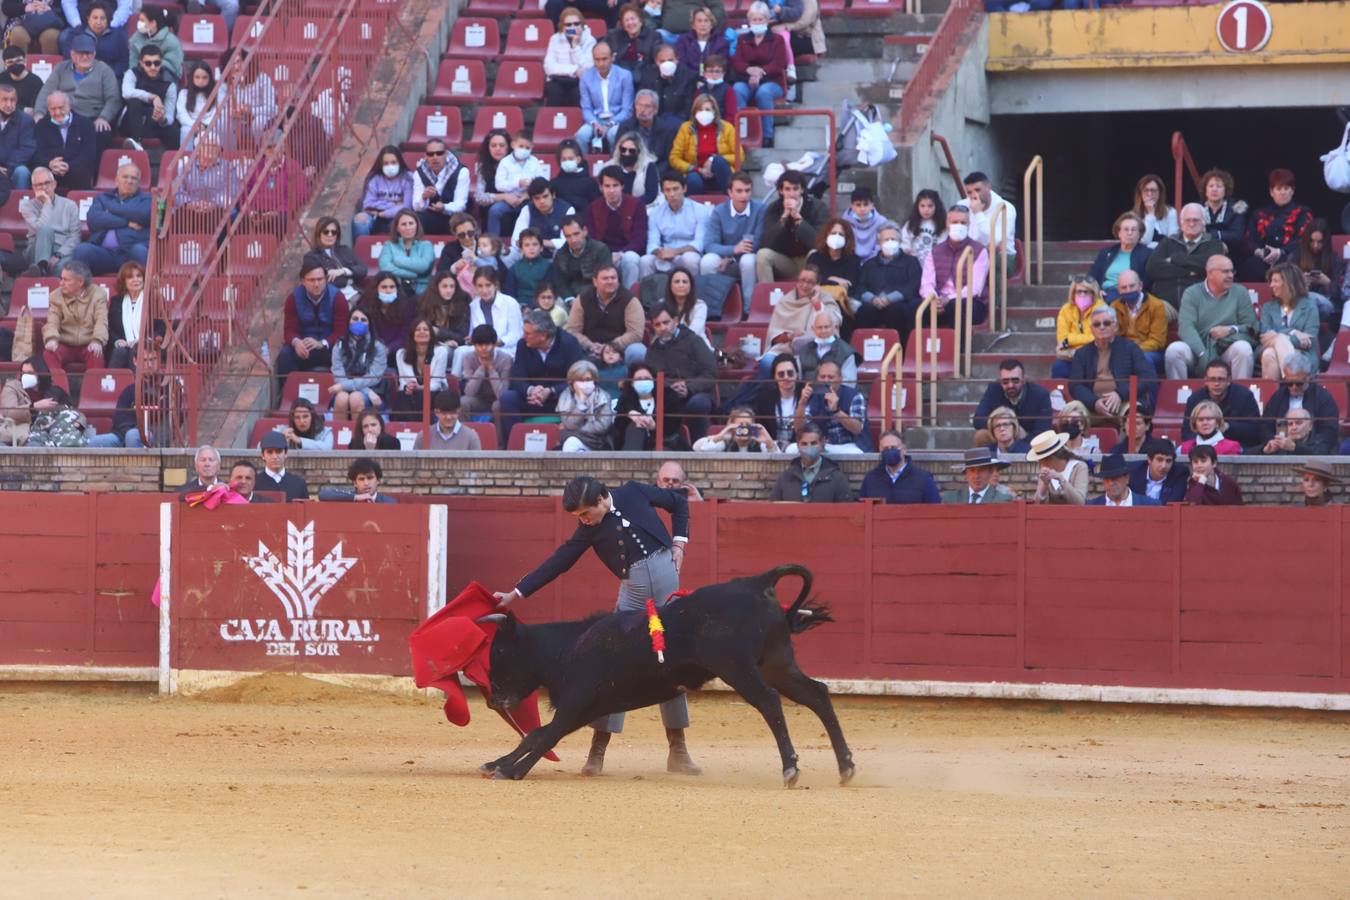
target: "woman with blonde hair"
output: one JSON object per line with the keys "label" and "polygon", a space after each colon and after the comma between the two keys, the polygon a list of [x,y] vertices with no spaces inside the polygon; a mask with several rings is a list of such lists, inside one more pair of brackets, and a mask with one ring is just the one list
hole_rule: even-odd
{"label": "woman with blonde hair", "polygon": [[1317,371],[1319,354],[1318,340],[1319,316],[1317,305],[1308,294],[1305,279],[1298,266],[1290,262],[1280,262],[1266,272],[1266,279],[1271,288],[1272,300],[1263,304],[1259,312],[1260,368],[1262,378],[1279,381],[1286,360],[1295,355],[1303,356],[1313,372]]}
{"label": "woman with blonde hair", "polygon": [[1002,406],[993,410],[988,416],[986,428],[977,431],[973,442],[974,446],[990,446],[995,448],[1001,457],[1010,458],[1026,453],[1030,448],[1026,430],[1021,426],[1016,413],[1011,407]]}
{"label": "woman with blonde hair", "polygon": [[1069,378],[1071,370],[1071,360],[1076,350],[1094,341],[1090,326],[1091,315],[1096,309],[1106,306],[1098,283],[1093,278],[1079,277],[1071,280],[1066,301],[1060,309],[1057,317],[1056,340],[1056,359],[1052,366],[1051,373],[1052,378]]}
{"label": "woman with blonde hair", "polygon": [[579,360],[571,365],[567,373],[568,387],[558,398],[556,410],[561,419],[562,451],[579,452],[610,449],[609,437],[614,418],[610,396],[599,384],[599,370],[590,360]]}
{"label": "woman with blonde hair", "polygon": [[1052,428],[1057,433],[1063,433],[1068,435],[1067,449],[1075,453],[1082,452],[1083,443],[1091,422],[1091,413],[1081,401],[1071,400],[1052,416]]}
{"label": "woman with blonde hair", "polygon": [[722,119],[720,109],[716,101],[710,94],[702,93],[693,100],[690,119],[681,125],[674,139],[669,156],[670,165],[677,171],[685,175],[688,194],[726,193],[732,174],[742,166],[743,152],[732,124]]}
{"label": "woman with blonde hair", "polygon": [[1218,455],[1241,455],[1243,445],[1223,435],[1226,424],[1223,412],[1216,402],[1205,400],[1197,404],[1191,411],[1189,423],[1194,436],[1182,443],[1178,449],[1179,454],[1188,454],[1194,446],[1212,446]]}
{"label": "woman with blonde hair", "polygon": [[547,78],[545,85],[545,101],[547,106],[566,106],[575,107],[580,105],[579,79],[584,70],[593,66],[593,51],[596,41],[586,24],[583,14],[576,7],[566,7],[558,16],[556,33],[550,37],[543,62],[544,71]]}

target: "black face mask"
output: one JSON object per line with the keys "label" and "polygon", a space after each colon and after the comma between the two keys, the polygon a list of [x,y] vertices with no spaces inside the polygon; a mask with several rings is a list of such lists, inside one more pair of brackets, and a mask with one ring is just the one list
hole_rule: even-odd
{"label": "black face mask", "polygon": [[636,165],[638,158],[638,154],[635,152],[621,152],[619,155],[620,163],[626,166],[632,166]]}
{"label": "black face mask", "polygon": [[1080,427],[1076,424],[1071,423],[1058,429],[1057,430],[1061,433],[1066,434],[1070,440],[1077,438],[1081,433]]}
{"label": "black face mask", "polygon": [[23,62],[19,62],[6,65],[6,69],[11,75],[18,76],[22,75],[27,65]]}

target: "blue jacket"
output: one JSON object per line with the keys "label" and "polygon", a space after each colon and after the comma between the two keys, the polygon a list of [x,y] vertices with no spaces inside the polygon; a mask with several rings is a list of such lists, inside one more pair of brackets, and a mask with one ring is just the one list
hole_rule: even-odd
{"label": "blue jacket", "polygon": [[[1160,498],[1163,504],[1175,502],[1183,502],[1189,483],[1189,470],[1186,464],[1178,461],[1174,463],[1163,483]],[[1130,463],[1130,475],[1129,486],[1137,499],[1147,499],[1148,460],[1142,460]]]}
{"label": "blue jacket", "polygon": [[713,207],[705,222],[705,251],[726,258],[734,257],[734,246],[747,236],[752,242],[752,252],[759,249],[764,216],[764,201],[751,199],[748,209],[748,215],[733,216],[732,201],[728,200]]}
{"label": "blue jacket", "polygon": [[[1134,342],[1118,335],[1111,344],[1109,366],[1111,375],[1116,379],[1116,390],[1123,402],[1129,402],[1129,376],[1137,376],[1137,399],[1144,410],[1152,410],[1157,390],[1156,369]],[[1072,398],[1081,402],[1091,411],[1098,399],[1093,391],[1093,382],[1096,377],[1099,353],[1095,343],[1089,343],[1078,349],[1073,355],[1069,379]]]}
{"label": "blue jacket", "polygon": [[[654,508],[666,509],[671,515],[674,537],[687,538],[689,533],[689,510],[687,497],[681,492],[630,480],[623,486],[610,489],[613,506],[630,525],[626,528],[620,526],[620,516],[609,515],[594,526],[579,524],[571,537],[537,568],[522,578],[516,586],[522,596],[529,596],[571,568],[588,549],[593,549],[600,560],[617,578],[626,579],[631,565],[658,549],[672,547],[673,540]],[[647,555],[629,542],[633,536],[644,545]]]}
{"label": "blue jacket", "polygon": [[[631,117],[635,91],[631,72],[621,66],[611,66],[609,78],[610,122],[617,125]],[[585,124],[598,123],[605,105],[601,87],[601,79],[594,67],[588,67],[583,72],[579,80],[580,102]]]}
{"label": "blue jacket", "polygon": [[[567,372],[571,365],[584,357],[581,346],[575,337],[561,329],[556,332],[553,344],[544,358],[535,350],[527,346],[523,337],[518,343],[510,374],[511,388],[523,394],[530,386],[541,385],[560,391],[565,389]],[[556,393],[544,405],[545,409],[552,410],[556,407],[557,397]]]}
{"label": "blue jacket", "polygon": [[[1145,292],[1149,290],[1151,282],[1146,275],[1147,262],[1152,253],[1152,249],[1141,242],[1131,251],[1129,268],[1135,272],[1140,278]],[[1101,286],[1109,266],[1121,250],[1120,244],[1116,244],[1102,249],[1098,254],[1090,270],[1090,276]],[[1113,289],[1107,299],[1113,299],[1115,294]]]}
{"label": "blue jacket", "polygon": [[57,180],[62,191],[91,189],[96,179],[99,161],[97,138],[92,120],[77,113],[71,112],[72,120],[64,140],[59,128],[46,117],[35,126],[36,148],[32,162],[33,166],[48,166],[52,158],[63,157],[70,167],[69,173]]}
{"label": "blue jacket", "polygon": [[929,472],[918,467],[908,458],[898,478],[892,481],[884,465],[879,464],[865,475],[859,495],[860,499],[873,498],[880,499],[889,504],[911,504],[926,503],[937,504],[941,502],[941,497],[935,481]]}
{"label": "blue jacket", "polygon": [[[150,193],[139,191],[129,198],[122,198],[115,189],[98,195],[93,199],[87,216],[91,243],[101,244],[109,231],[115,232],[119,246],[125,250],[139,244],[148,245],[150,232],[152,199]],[[128,226],[132,223],[140,225],[141,229],[133,229]]]}
{"label": "blue jacket", "polygon": [[32,118],[21,109],[17,109],[7,126],[0,133],[0,166],[6,169],[12,174],[14,169],[19,166],[30,166],[36,151],[36,139],[35,124]]}

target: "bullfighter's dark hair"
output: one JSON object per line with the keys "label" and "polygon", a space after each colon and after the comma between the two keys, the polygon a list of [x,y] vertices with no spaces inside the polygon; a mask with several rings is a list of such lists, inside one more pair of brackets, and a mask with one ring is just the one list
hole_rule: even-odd
{"label": "bullfighter's dark hair", "polygon": [[378,479],[382,480],[383,476],[382,468],[379,463],[375,460],[367,458],[358,458],[351,463],[347,472],[347,476],[348,480],[354,481],[358,475],[373,475]]}
{"label": "bullfighter's dark hair", "polygon": [[592,507],[609,494],[605,485],[597,479],[589,476],[580,476],[569,481],[564,488],[562,502],[564,510],[569,513]]}

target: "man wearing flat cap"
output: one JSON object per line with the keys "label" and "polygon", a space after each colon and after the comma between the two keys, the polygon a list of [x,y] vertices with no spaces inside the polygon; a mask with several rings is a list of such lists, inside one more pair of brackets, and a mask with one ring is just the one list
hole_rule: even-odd
{"label": "man wearing flat cap", "polygon": [[1145,495],[1135,494],[1130,487],[1131,470],[1122,454],[1113,452],[1102,459],[1097,474],[1103,484],[1103,495],[1087,502],[1087,505],[1101,505],[1111,507],[1157,507],[1161,504]]}
{"label": "man wearing flat cap", "polygon": [[261,439],[260,450],[264,463],[264,471],[258,476],[259,490],[284,492],[287,502],[309,499],[308,486],[302,477],[286,470],[286,461],[289,448],[286,438],[278,431],[268,431]]}
{"label": "man wearing flat cap", "polygon": [[1011,463],[1000,458],[994,447],[974,447],[965,451],[963,462],[956,467],[963,473],[967,487],[942,492],[942,502],[948,504],[961,504],[976,505],[1012,502],[1016,497],[1006,488],[993,482],[996,472]]}
{"label": "man wearing flat cap", "polygon": [[1331,486],[1342,484],[1342,479],[1336,475],[1330,463],[1319,459],[1313,459],[1294,469],[1300,477],[1300,491],[1303,497],[1304,505],[1309,507],[1333,505],[1338,505],[1331,495]]}

